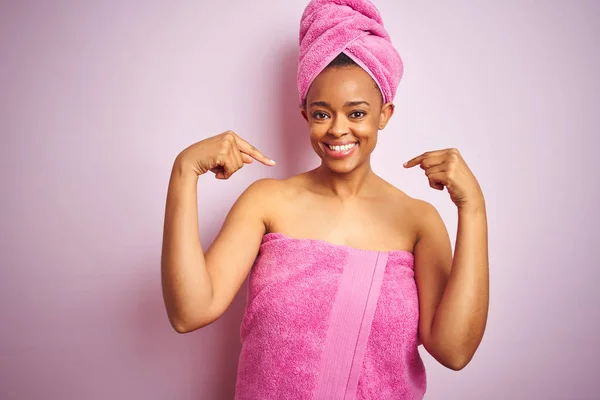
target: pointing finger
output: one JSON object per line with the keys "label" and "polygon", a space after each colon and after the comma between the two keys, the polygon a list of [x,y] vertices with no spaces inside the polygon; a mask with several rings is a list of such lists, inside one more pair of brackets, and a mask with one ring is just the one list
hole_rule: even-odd
{"label": "pointing finger", "polygon": [[421,164],[421,168],[425,170],[430,169],[430,168],[444,164],[445,160],[445,158],[441,156],[429,156],[422,160]]}
{"label": "pointing finger", "polygon": [[417,165],[419,165],[426,156],[423,154],[412,159],[403,164],[404,167],[407,168],[411,168]]}
{"label": "pointing finger", "polygon": [[426,159],[433,157],[440,158],[438,157],[444,154],[446,154],[449,150],[447,149],[443,149],[445,150],[439,150],[426,152],[410,160],[403,164],[404,168],[410,168],[420,164]]}
{"label": "pointing finger", "polygon": [[276,164],[275,162],[264,155],[253,146],[238,136],[236,134],[236,141],[241,152],[242,152],[262,163],[269,166],[272,166]]}

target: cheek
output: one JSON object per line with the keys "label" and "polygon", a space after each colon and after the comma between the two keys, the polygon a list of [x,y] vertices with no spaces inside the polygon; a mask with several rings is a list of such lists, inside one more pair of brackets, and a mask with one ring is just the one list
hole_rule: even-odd
{"label": "cheek", "polygon": [[320,140],[326,135],[328,131],[328,127],[326,124],[322,123],[310,123],[309,125],[309,129],[311,140]]}
{"label": "cheek", "polygon": [[377,134],[378,130],[378,118],[370,118],[367,120],[361,122],[363,123],[356,124],[353,129],[356,136],[363,140],[368,140],[370,141],[376,139]]}
{"label": "cheek", "polygon": [[324,136],[317,131],[316,131],[311,127],[309,135],[310,139],[311,146],[317,153],[321,153],[320,143],[323,137]]}

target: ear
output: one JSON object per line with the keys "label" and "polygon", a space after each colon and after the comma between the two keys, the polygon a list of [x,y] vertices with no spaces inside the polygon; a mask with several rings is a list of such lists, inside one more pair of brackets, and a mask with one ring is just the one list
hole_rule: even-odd
{"label": "ear", "polygon": [[303,106],[300,106],[300,111],[301,113],[303,118],[308,122],[308,118],[306,110]]}
{"label": "ear", "polygon": [[393,103],[390,102],[383,105],[381,110],[379,124],[378,130],[383,130],[387,125],[390,119],[393,115],[395,110],[395,107]]}

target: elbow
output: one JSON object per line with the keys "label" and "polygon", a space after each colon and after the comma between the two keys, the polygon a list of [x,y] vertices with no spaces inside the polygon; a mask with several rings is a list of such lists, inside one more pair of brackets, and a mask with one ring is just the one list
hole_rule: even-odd
{"label": "elbow", "polygon": [[466,367],[470,362],[472,358],[467,356],[461,355],[458,356],[450,357],[447,359],[442,363],[445,367],[454,371],[460,371]]}
{"label": "elbow", "polygon": [[177,302],[169,298],[165,297],[166,314],[171,327],[174,331],[180,334],[190,333],[209,325],[217,319],[218,315],[208,306],[196,305],[201,302],[193,302],[196,304],[192,306],[193,301],[181,301]]}
{"label": "elbow", "polygon": [[445,367],[454,371],[459,371],[465,368],[471,361],[474,353],[466,349],[457,348],[457,346],[451,346],[447,345],[445,346],[429,342],[425,347],[428,352],[441,364]]}
{"label": "elbow", "polygon": [[169,316],[169,321],[171,326],[177,333],[181,334],[185,334],[190,333],[196,331],[213,323],[217,319],[213,318],[194,318],[188,317],[186,318],[174,316]]}
{"label": "elbow", "polygon": [[186,323],[182,321],[172,321],[171,323],[171,327],[173,328],[175,332],[181,334],[185,334],[193,332],[201,328],[201,326],[195,326],[188,323]]}
{"label": "elbow", "polygon": [[456,371],[460,371],[466,367],[470,363],[472,356],[465,352],[455,351],[449,351],[445,352],[441,351],[431,352],[433,357],[441,364],[445,367],[451,370]]}
{"label": "elbow", "polygon": [[202,328],[210,324],[210,322],[205,323],[201,322],[194,321],[176,320],[171,320],[171,326],[174,330],[176,332],[180,334],[185,334],[193,332]]}
{"label": "elbow", "polygon": [[447,352],[447,355],[443,364],[448,368],[454,371],[459,371],[465,368],[471,361],[474,355],[475,351],[471,346],[462,346],[457,348],[453,348]]}

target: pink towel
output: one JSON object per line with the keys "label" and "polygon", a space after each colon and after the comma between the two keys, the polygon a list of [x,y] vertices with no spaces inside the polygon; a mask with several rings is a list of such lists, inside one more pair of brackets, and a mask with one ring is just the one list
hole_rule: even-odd
{"label": "pink towel", "polygon": [[318,240],[294,239],[279,233],[268,233],[263,239],[257,259],[250,273],[247,304],[241,327],[242,350],[240,355],[235,399],[240,400],[321,399],[325,400],[380,399],[422,399],[426,389],[426,377],[424,365],[418,351],[418,326],[419,312],[412,253],[405,251],[378,252],[337,245]]}
{"label": "pink towel", "polygon": [[384,99],[384,103],[393,101],[397,87],[403,75],[403,63],[386,30],[379,12],[369,0],[312,0],[307,6],[301,18],[299,40],[300,46],[297,82],[301,104],[303,102],[311,84],[318,74],[336,57],[343,52],[371,75],[379,87]]}

